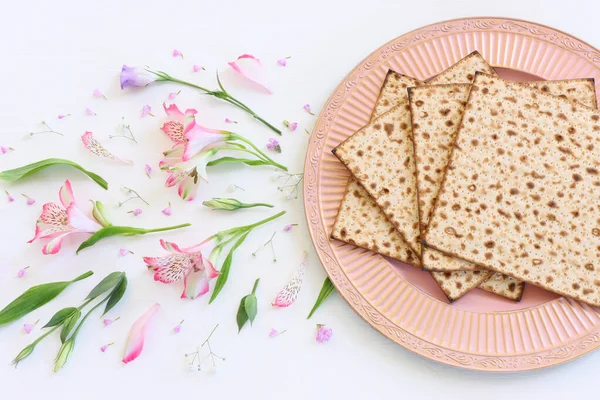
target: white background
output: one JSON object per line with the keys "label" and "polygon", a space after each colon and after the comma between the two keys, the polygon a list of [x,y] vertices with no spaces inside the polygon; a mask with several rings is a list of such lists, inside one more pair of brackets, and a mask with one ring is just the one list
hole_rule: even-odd
{"label": "white background", "polygon": [[[484,15],[516,17],[551,25],[600,47],[599,6],[584,1],[379,1],[355,2],[299,1],[70,1],[4,2],[0,19],[0,40],[2,94],[0,98],[0,145],[15,147],[15,151],[0,157],[0,170],[48,157],[68,157],[103,175],[112,185],[107,193],[75,171],[51,170],[23,183],[0,185],[18,199],[10,205],[0,197],[0,304],[4,305],[33,284],[71,278],[91,268],[96,275],[67,289],[57,300],[17,322],[0,328],[0,398],[86,399],[173,398],[378,398],[495,398],[543,396],[549,398],[595,392],[600,353],[596,352],[560,367],[511,375],[473,373],[440,365],[412,354],[378,334],[352,312],[342,299],[334,294],[309,322],[305,319],[325,275],[315,255],[305,224],[302,200],[285,200],[272,181],[274,172],[268,168],[218,167],[209,171],[211,183],[202,187],[197,202],[183,203],[174,190],[165,189],[159,170],[149,180],[142,171],[145,162],[155,166],[169,143],[157,128],[164,120],[160,105],[175,86],[158,84],[141,91],[121,92],[117,83],[121,64],[150,65],[213,88],[215,71],[244,52],[260,57],[271,77],[275,93],[269,96],[250,89],[229,73],[222,73],[226,86],[269,120],[279,124],[284,119],[300,122],[297,132],[285,132],[278,161],[301,173],[308,135],[316,119],[301,109],[308,102],[318,111],[339,81],[368,53],[392,38],[423,25],[456,17]],[[289,211],[284,217],[252,233],[236,255],[229,282],[215,303],[207,306],[207,297],[192,301],[179,300],[181,284],[168,286],[153,281],[140,256],[165,254],[158,244],[160,236],[188,246],[219,230],[263,218],[281,209]],[[148,227],[192,221],[194,227],[162,235],[107,240],[75,256],[78,239],[68,239],[58,256],[42,256],[40,243],[26,244],[43,203],[57,200],[57,190],[68,176],[82,204],[90,197],[109,203],[115,222]],[[95,314],[83,328],[71,359],[61,373],[52,374],[52,365],[59,339],[51,336],[16,370],[8,365],[16,353],[39,334],[39,325],[31,335],[23,334],[22,323],[46,320],[57,308],[77,304],[100,278],[115,269],[127,271],[131,284],[124,299],[109,315],[121,319],[106,329]],[[209,126],[233,129],[222,122],[226,116],[241,122],[233,128],[262,146],[272,134],[236,109],[184,88],[177,101],[180,106],[199,109],[198,121]],[[146,347],[139,359],[126,366],[120,362],[128,327],[155,301],[162,305],[148,332]],[[187,371],[183,354],[193,350],[218,322],[219,326],[211,342],[214,350],[227,358],[213,373]],[[303,250],[309,250],[308,272],[298,300],[290,309],[274,309],[268,304],[296,270]],[[201,207],[201,200],[229,194],[247,201],[266,201],[276,204],[275,211],[259,209],[226,214]],[[78,136],[89,129],[119,153],[136,161],[131,167],[95,159],[83,149]],[[254,325],[237,334],[235,315],[240,298],[249,292],[255,278],[260,276],[258,317]],[[108,138],[124,115],[141,143]],[[123,197],[120,184],[139,190],[152,206],[133,203],[114,208]],[[330,343],[320,344],[314,341],[315,323],[326,323],[334,332]],[[251,257],[251,253],[274,233],[278,261],[273,264],[268,248]],[[28,137],[26,133],[40,129],[41,119],[63,134]],[[156,118],[138,116],[144,103],[153,106]],[[103,90],[109,101],[91,97],[94,87]],[[140,205],[144,213],[136,219],[125,212]],[[29,208],[19,193],[31,195],[38,202]],[[171,201],[174,215],[168,218],[159,212]],[[269,339],[269,329],[288,329],[284,335]],[[227,193],[228,184],[243,186],[247,192]],[[31,265],[25,279],[15,279],[18,269]],[[291,55],[287,68],[278,67],[275,60]],[[136,255],[117,257],[119,247],[131,249]],[[179,335],[170,331],[184,317],[186,321]],[[184,52],[184,60],[171,58],[174,47]],[[192,74],[191,64],[205,65],[206,71]],[[103,354],[98,347],[113,340],[116,344]],[[287,223],[300,224],[290,233],[280,230]],[[93,108],[97,117],[83,116],[84,107]],[[73,114],[59,122],[57,114]]]}

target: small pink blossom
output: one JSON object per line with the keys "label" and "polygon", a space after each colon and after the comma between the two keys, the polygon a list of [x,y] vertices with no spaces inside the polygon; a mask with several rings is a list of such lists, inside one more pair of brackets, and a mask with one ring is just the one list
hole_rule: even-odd
{"label": "small pink blossom", "polygon": [[152,107],[149,105],[145,105],[142,107],[141,116],[142,118],[147,116],[151,116],[154,117],[154,115],[152,113]]}
{"label": "small pink blossom", "polygon": [[119,254],[122,258],[123,257],[129,254],[134,254],[133,252],[127,249],[124,248],[120,248],[122,249],[119,249]]}
{"label": "small pink blossom", "polygon": [[5,154],[10,151],[14,151],[14,148],[10,147],[2,146],[0,146],[0,152],[3,154]]}
{"label": "small pink blossom", "polygon": [[286,120],[283,121],[284,126],[286,126],[290,131],[294,131],[297,129],[298,125],[298,123],[296,122],[290,122]]}
{"label": "small pink blossom", "polygon": [[280,335],[286,332],[286,330],[280,331],[275,330],[277,329],[272,328],[269,333],[269,337],[272,338]]}
{"label": "small pink blossom", "polygon": [[143,213],[142,209],[136,208],[138,209],[135,209],[127,212],[133,214],[133,216],[137,216]]}
{"label": "small pink blossom", "polygon": [[163,209],[162,212],[163,214],[167,216],[171,216],[172,215],[171,204],[169,201],[169,206]]}
{"label": "small pink blossom", "polygon": [[314,114],[311,110],[311,108],[309,104],[305,104],[303,107],[305,111],[312,115],[314,115]]}
{"label": "small pink blossom", "polygon": [[284,232],[288,232],[292,230],[293,228],[294,227],[298,225],[296,224],[287,224],[289,225],[285,225],[283,229]]}
{"label": "small pink blossom", "polygon": [[150,176],[152,172],[152,167],[150,165],[146,164],[144,168],[144,170],[146,174],[148,177],[148,178],[152,177]]}
{"label": "small pink blossom", "polygon": [[202,66],[195,64],[193,66],[193,72],[198,72],[202,70],[204,70],[206,69]]}
{"label": "small pink blossom", "polygon": [[26,203],[28,203],[26,204],[30,206],[34,204],[35,204],[36,200],[24,194],[21,195],[23,196],[27,199]]}
{"label": "small pink blossom", "polygon": [[173,332],[175,333],[179,333],[181,331],[182,325],[184,321],[183,319],[182,321],[173,328]]}
{"label": "small pink blossom", "polygon": [[103,345],[100,347],[100,351],[104,353],[108,348],[110,346],[114,344],[114,342],[113,342]]}
{"label": "small pink blossom", "polygon": [[19,270],[17,274],[17,277],[20,278],[24,277],[26,273],[26,270],[30,267],[28,266],[26,267],[25,267]]}
{"label": "small pink blossom", "polygon": [[287,64],[287,60],[285,59],[281,59],[277,60],[277,62],[280,66],[285,67]]}
{"label": "small pink blossom", "polygon": [[58,117],[58,119],[63,119],[70,116],[72,114],[59,114]]}
{"label": "small pink blossom", "polygon": [[97,115],[94,111],[89,108],[85,108],[84,113],[87,116],[95,116]]}
{"label": "small pink blossom", "polygon": [[93,90],[93,96],[98,98],[102,98],[106,100],[107,100],[106,96],[97,88]]}
{"label": "small pink blossom", "polygon": [[118,318],[110,319],[112,318],[107,318],[103,319],[103,324],[105,327],[109,326],[114,322],[120,319],[120,317],[116,317]]}
{"label": "small pink blossom", "polygon": [[5,193],[7,197],[8,202],[11,203],[15,201],[14,197],[12,195],[11,196],[9,192],[5,190]]}
{"label": "small pink blossom", "polygon": [[329,341],[332,335],[332,329],[330,328],[326,328],[325,325],[319,324],[318,323],[317,328],[316,341],[320,343],[325,343]]}
{"label": "small pink blossom", "polygon": [[233,123],[237,124],[238,122],[234,120],[228,119],[230,118],[225,118],[225,122],[228,123]]}
{"label": "small pink blossom", "polygon": [[272,151],[279,153],[281,153],[281,147],[279,143],[276,139],[272,138],[270,138],[268,143],[266,144],[266,148]]}
{"label": "small pink blossom", "polygon": [[169,93],[168,98],[170,100],[174,100],[181,92],[181,90],[180,90],[176,92]]}
{"label": "small pink blossom", "polygon": [[174,48],[172,55],[174,58],[179,57],[183,59],[184,58],[182,53],[179,50],[175,49]]}
{"label": "small pink blossom", "polygon": [[33,330],[35,326],[39,321],[39,320],[32,324],[29,324],[27,323],[23,325],[23,329],[26,334],[30,334]]}

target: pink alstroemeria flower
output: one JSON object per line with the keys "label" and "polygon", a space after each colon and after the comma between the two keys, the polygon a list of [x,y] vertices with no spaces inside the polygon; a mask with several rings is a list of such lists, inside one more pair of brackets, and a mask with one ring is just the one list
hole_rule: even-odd
{"label": "pink alstroemeria flower", "polygon": [[167,107],[166,103],[163,103],[163,107],[167,116],[172,118],[164,124],[161,129],[173,142],[177,144],[185,142],[185,134],[194,127],[195,123],[194,118],[198,111],[194,109],[187,109],[184,113],[180,111],[176,104],[172,104]]}
{"label": "pink alstroemeria flower", "polygon": [[228,63],[233,69],[251,82],[257,85],[271,95],[273,92],[268,87],[266,83],[266,79],[262,64],[259,59],[252,55],[244,54],[237,58],[237,60]]}
{"label": "pink alstroemeria flower", "polygon": [[156,303],[134,323],[131,328],[128,336],[124,358],[121,361],[126,364],[136,359],[141,353],[143,349],[145,340],[146,332],[148,324],[160,306],[160,303]]}
{"label": "pink alstroemeria flower", "polygon": [[103,227],[95,219],[87,216],[79,207],[74,197],[70,182],[67,180],[63,186],[59,189],[59,197],[61,205],[54,203],[47,203],[43,205],[43,210],[36,224],[35,236],[27,243],[31,243],[37,239],[51,239],[42,249],[43,254],[55,254],[60,250],[62,242],[67,236],[78,233],[94,233]]}
{"label": "pink alstroemeria flower", "polygon": [[160,243],[163,248],[171,253],[170,255],[158,257],[143,257],[144,262],[147,264],[148,268],[154,270],[154,280],[167,284],[177,282],[183,279],[184,283],[184,287],[181,298],[187,298],[194,299],[209,292],[209,280],[216,278],[219,274],[210,260],[203,255],[199,248],[202,244],[183,249],[174,243],[161,240]]}

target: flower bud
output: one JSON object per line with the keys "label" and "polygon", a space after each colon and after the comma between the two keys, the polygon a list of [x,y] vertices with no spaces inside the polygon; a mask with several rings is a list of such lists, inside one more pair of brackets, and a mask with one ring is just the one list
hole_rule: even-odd
{"label": "flower bud", "polygon": [[33,343],[24,348],[15,358],[12,362],[13,365],[17,366],[19,362],[31,355],[33,351],[35,348],[35,344]]}
{"label": "flower bud", "polygon": [[243,207],[243,203],[235,199],[231,198],[214,198],[211,200],[202,202],[204,206],[210,207],[214,210],[220,210],[233,211],[239,209]]}
{"label": "flower bud", "polygon": [[95,201],[97,202],[94,202],[93,213],[92,211],[93,216],[103,227],[107,227],[112,225],[108,218],[106,209],[104,205],[104,204],[99,201]]}
{"label": "flower bud", "polygon": [[57,357],[55,361],[54,372],[58,372],[64,365],[67,361],[73,349],[74,345],[74,339],[69,339],[63,343],[58,353]]}

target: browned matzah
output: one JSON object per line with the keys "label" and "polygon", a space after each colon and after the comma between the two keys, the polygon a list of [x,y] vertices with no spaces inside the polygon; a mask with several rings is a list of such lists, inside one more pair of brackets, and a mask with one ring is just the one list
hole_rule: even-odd
{"label": "browned matzah", "polygon": [[[452,255],[593,305],[600,306],[600,211],[597,206],[600,199],[598,172],[600,164],[600,115],[597,111],[528,87],[479,73],[472,89],[448,169],[425,235],[427,244]],[[459,202],[470,206],[459,209],[451,208]]]}

